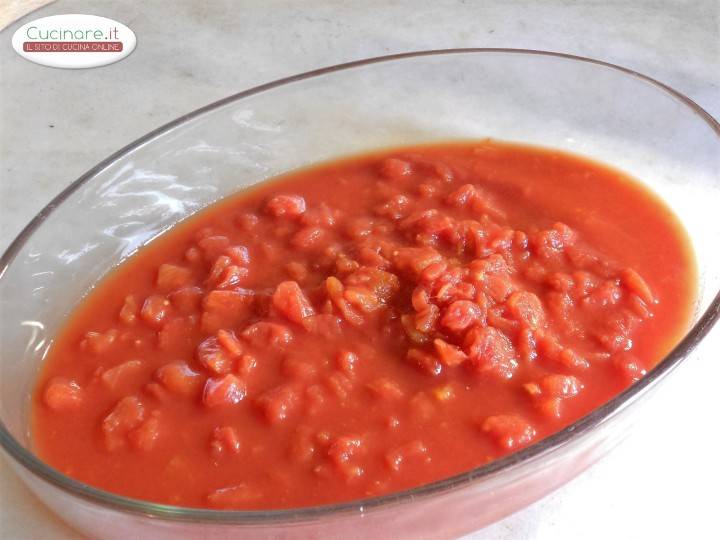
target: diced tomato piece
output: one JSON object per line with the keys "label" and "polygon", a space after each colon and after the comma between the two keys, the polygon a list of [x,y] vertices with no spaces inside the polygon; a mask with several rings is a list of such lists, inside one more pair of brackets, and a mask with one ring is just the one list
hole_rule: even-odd
{"label": "diced tomato piece", "polygon": [[550,397],[551,398],[542,398],[537,401],[537,407],[544,416],[551,419],[561,419],[562,415],[562,399]]}
{"label": "diced tomato piece", "polygon": [[387,270],[391,265],[389,260],[382,255],[381,255],[379,250],[369,247],[361,247],[357,254],[358,263],[354,261],[350,261],[348,264],[348,270],[351,271],[357,269],[361,262],[366,267]]}
{"label": "diced tomato piece", "polygon": [[638,296],[636,294],[632,294],[628,300],[632,311],[641,319],[647,319],[653,317],[653,314],[646,303]]}
{"label": "diced tomato piece", "polygon": [[160,328],[171,313],[171,308],[170,301],[163,295],[152,295],[147,297],[142,307],[140,314],[141,318],[145,323],[154,328]]}
{"label": "diced tomato piece", "polygon": [[105,386],[110,390],[115,390],[129,382],[130,378],[134,378],[141,370],[142,372],[143,365],[142,361],[136,359],[124,362],[112,368],[106,370],[101,374],[101,379]]}
{"label": "diced tomato piece", "polygon": [[243,231],[251,231],[256,228],[260,221],[260,217],[255,214],[250,212],[246,212],[239,215],[235,218],[235,222],[239,228]]}
{"label": "diced tomato piece", "polygon": [[635,355],[625,352],[621,352],[613,356],[613,364],[615,367],[624,378],[626,382],[634,382],[646,375],[647,371],[643,364]]}
{"label": "diced tomato piece", "polygon": [[218,258],[230,245],[230,241],[226,236],[220,235],[214,235],[212,236],[208,236],[202,239],[198,242],[198,246],[203,253],[206,261],[212,261]]}
{"label": "diced tomato piece", "polygon": [[174,311],[180,314],[185,315],[193,314],[198,311],[204,292],[200,287],[188,286],[190,287],[183,287],[172,292],[168,296]]}
{"label": "diced tomato piece", "polygon": [[451,193],[446,198],[446,203],[452,206],[460,207],[464,207],[472,203],[477,199],[479,195],[477,187],[471,184],[465,184],[460,187]]}
{"label": "diced tomato piece", "polygon": [[192,283],[193,279],[193,273],[191,269],[173,264],[160,264],[158,271],[156,284],[159,290],[166,293],[183,287]]}
{"label": "diced tomato piece", "polygon": [[374,311],[383,305],[383,303],[377,295],[366,288],[349,286],[343,291],[343,297],[354,307],[364,313],[369,313]]}
{"label": "diced tomato piece", "polygon": [[300,287],[296,281],[285,281],[278,285],[272,297],[272,303],[275,309],[291,321],[300,324],[304,326],[306,318],[315,315],[315,311]]}
{"label": "diced tomato piece", "polygon": [[409,275],[416,278],[420,276],[425,268],[432,264],[442,261],[442,255],[432,248],[428,247],[417,248],[411,247],[405,247],[399,249],[394,253],[393,262],[398,271]]}
{"label": "diced tomato piece", "polygon": [[214,261],[205,281],[206,284],[215,285],[220,281],[224,272],[228,267],[232,265],[232,260],[229,256],[225,255],[221,255]]}
{"label": "diced tomato piece", "polygon": [[294,281],[298,282],[302,282],[306,279],[308,275],[308,271],[307,267],[303,264],[297,261],[293,261],[286,264],[285,269],[289,277],[291,277]]}
{"label": "diced tomato piece", "polygon": [[303,197],[296,195],[278,195],[269,200],[265,208],[267,212],[276,217],[286,217],[293,218],[302,215],[306,210],[306,204]]}
{"label": "diced tomato piece", "polygon": [[518,291],[511,294],[507,301],[507,306],[512,317],[518,320],[524,325],[531,329],[536,329],[544,324],[545,317],[543,307],[541,301],[535,294],[525,291]]}
{"label": "diced tomato piece", "polygon": [[416,321],[416,317],[406,314],[401,316],[401,324],[411,342],[415,344],[422,344],[428,342],[431,336],[417,329]]}
{"label": "diced tomato piece", "polygon": [[518,364],[515,358],[515,352],[512,344],[505,334],[492,327],[475,327],[467,333],[465,340],[465,350],[469,357],[469,364],[477,374],[489,374],[504,379],[511,378]]}
{"label": "diced tomato piece", "polygon": [[133,295],[126,296],[122,307],[119,313],[119,319],[126,324],[130,324],[134,323],[137,318],[138,313],[139,309],[139,303],[137,297]]}
{"label": "diced tomato piece", "polygon": [[450,383],[437,387],[432,390],[432,393],[436,400],[440,402],[447,402],[453,400],[456,396],[455,385]]}
{"label": "diced tomato piece", "polygon": [[223,375],[232,372],[235,359],[239,355],[224,347],[220,344],[220,340],[217,337],[211,336],[198,345],[196,355],[198,360],[202,366],[216,374]]}
{"label": "diced tomato piece", "polygon": [[200,388],[202,381],[200,374],[194,371],[184,362],[180,361],[176,361],[162,366],[155,372],[155,378],[169,391],[179,395],[191,396],[197,394]]}
{"label": "diced tomato piece", "polygon": [[589,368],[590,364],[587,359],[580,355],[572,349],[564,348],[557,356],[557,361],[566,367],[572,369],[584,370]]}
{"label": "diced tomato piece", "polygon": [[566,246],[571,246],[575,243],[576,235],[568,226],[561,223],[557,223],[550,229],[540,231],[530,236],[530,245],[535,254],[545,259],[553,258],[562,253]]}
{"label": "diced tomato piece", "polygon": [[304,225],[312,225],[328,227],[334,226],[341,215],[341,211],[329,207],[326,203],[322,203],[318,206],[307,210],[300,219],[300,223]]}
{"label": "diced tomato piece", "polygon": [[185,251],[184,256],[184,260],[192,264],[196,264],[202,261],[203,257],[202,253],[199,248],[195,247],[196,246],[191,246]]}
{"label": "diced tomato piece", "polygon": [[540,388],[543,394],[548,396],[561,398],[564,399],[576,396],[582,389],[583,385],[578,378],[568,375],[553,374],[542,377],[539,383]]}
{"label": "diced tomato piece", "polygon": [[375,220],[370,217],[358,217],[360,218],[350,219],[344,229],[345,234],[352,239],[357,240],[370,236],[373,232],[375,228]]}
{"label": "diced tomato piece", "polygon": [[399,471],[403,463],[412,460],[421,460],[425,462],[429,462],[428,449],[425,444],[418,440],[414,440],[391,450],[385,455],[385,460],[390,469],[394,471]]}
{"label": "diced tomato piece", "polygon": [[505,274],[490,274],[485,277],[484,284],[484,290],[488,296],[497,302],[504,302],[513,291],[514,287],[508,276]]}
{"label": "diced tomato piece", "polygon": [[438,186],[438,183],[425,182],[417,186],[417,190],[420,197],[424,199],[428,199],[436,196],[440,190],[440,186]]}
{"label": "diced tomato piece", "polygon": [[118,401],[115,407],[105,418],[102,423],[102,430],[104,434],[106,448],[111,451],[119,448],[125,444],[127,434],[133,429],[139,426],[142,422],[145,416],[144,406],[136,396],[127,396]]}
{"label": "diced tomato piece", "polygon": [[550,314],[557,320],[563,321],[567,325],[571,325],[569,314],[570,310],[574,307],[574,301],[568,293],[564,292],[551,291],[545,294],[545,304],[547,307]]}
{"label": "diced tomato piece", "polygon": [[343,373],[339,371],[335,371],[330,373],[324,377],[324,382],[331,392],[342,401],[347,399],[353,387],[352,381]]}
{"label": "diced tomato piece", "polygon": [[295,233],[290,240],[290,244],[294,247],[301,250],[319,249],[326,244],[328,237],[328,232],[323,227],[315,226],[306,226]]}
{"label": "diced tomato piece", "polygon": [[452,167],[445,163],[434,159],[426,159],[418,156],[413,158],[414,166],[424,174],[432,175],[447,183],[451,182],[456,178]]}
{"label": "diced tomato piece", "polygon": [[203,311],[201,319],[201,327],[204,332],[209,333],[215,333],[219,330],[225,328],[233,328],[239,326],[250,315],[253,302],[253,295],[248,293],[248,291],[226,290],[222,291],[218,290],[212,290],[205,298],[203,302]]}
{"label": "diced tomato piece", "polygon": [[399,194],[392,197],[384,203],[375,207],[374,212],[378,215],[393,220],[399,220],[407,216],[410,210],[411,201],[406,195]]}
{"label": "diced tomato piece", "polygon": [[524,388],[535,401],[540,412],[549,418],[558,419],[562,417],[562,401],[576,396],[582,390],[583,385],[576,377],[556,374],[551,374],[541,378],[539,382],[525,383]]}
{"label": "diced tomato piece", "polygon": [[282,347],[288,345],[293,339],[293,334],[285,325],[270,322],[262,321],[251,325],[241,332],[241,337],[252,346],[257,348],[274,347]]}
{"label": "diced tomato piece", "polygon": [[440,324],[445,328],[455,333],[460,333],[481,320],[483,314],[479,306],[473,302],[466,300],[459,300],[454,302],[444,309]]}
{"label": "diced tomato piece", "polygon": [[519,323],[517,320],[505,318],[502,314],[505,310],[499,306],[489,309],[487,315],[487,325],[496,329],[508,336],[515,335],[519,328]]}
{"label": "diced tomato piece", "polygon": [[428,375],[437,376],[442,372],[442,365],[436,357],[429,353],[416,348],[412,348],[407,351],[406,359],[409,363],[416,366]]}
{"label": "diced tomato piece", "polygon": [[257,398],[255,402],[262,412],[266,420],[271,424],[275,424],[284,420],[295,410],[299,403],[299,397],[297,388],[289,383],[266,391]]}
{"label": "diced tomato piece", "polygon": [[214,455],[217,457],[228,454],[236,454],[240,452],[241,448],[240,438],[236,428],[231,426],[223,426],[214,428],[211,443],[211,449]]}
{"label": "diced tomato piece", "polygon": [[217,337],[218,343],[229,353],[234,356],[239,356],[243,353],[243,348],[242,344],[232,331],[226,330],[218,330]]}
{"label": "diced tomato piece", "polygon": [[64,411],[73,410],[79,407],[83,402],[83,391],[76,381],[54,376],[47,384],[43,397],[44,403],[51,409],[55,411]]}
{"label": "diced tomato piece", "polygon": [[353,308],[344,296],[345,289],[340,280],[333,276],[331,276],[326,279],[325,284],[328,297],[346,321],[354,326],[359,326],[363,324],[364,320],[362,316]]}
{"label": "diced tomato piece", "polygon": [[611,319],[606,319],[604,324],[594,332],[594,336],[598,341],[608,352],[615,353],[622,351],[627,351],[631,349],[633,345],[631,334],[633,328],[638,319],[629,316],[629,313],[621,313]]}
{"label": "diced tomato piece", "polygon": [[345,275],[350,273],[356,270],[360,267],[360,263],[350,258],[342,252],[335,260],[335,267],[337,274],[341,275]]}
{"label": "diced tomato piece", "polygon": [[401,399],[404,395],[404,393],[398,382],[388,377],[380,377],[370,382],[366,386],[372,393],[383,400],[389,400],[389,401]]}
{"label": "diced tomato piece", "polygon": [[116,341],[119,333],[116,329],[111,329],[105,332],[87,332],[84,337],[80,345],[81,349],[95,355],[100,355],[108,352]]}
{"label": "diced tomato piece", "polygon": [[448,263],[444,261],[434,263],[430,264],[424,268],[419,277],[419,281],[425,284],[431,284],[435,281],[439,279],[446,271],[448,267]]}
{"label": "diced tomato piece", "polygon": [[501,447],[507,450],[513,450],[529,444],[536,437],[536,431],[534,427],[521,416],[507,414],[509,415],[502,415],[490,416],[483,421],[481,426],[483,431],[491,435]]}
{"label": "diced tomato piece", "polygon": [[587,305],[601,306],[602,307],[614,305],[620,301],[622,294],[620,287],[616,281],[604,281],[589,294],[587,298],[584,299],[583,303]]}
{"label": "diced tomato piece", "polygon": [[244,354],[237,360],[237,373],[241,375],[245,376],[252,372],[257,366],[257,360],[255,356],[248,354]]}
{"label": "diced tomato piece", "polygon": [[400,180],[409,176],[413,172],[411,163],[402,159],[394,158],[385,158],[380,165],[380,174],[385,178],[392,180]]}
{"label": "diced tomato piece", "polygon": [[247,247],[241,245],[229,246],[225,251],[224,254],[228,256],[235,265],[242,266],[248,266],[250,263],[250,257],[249,252]]}
{"label": "diced tomato piece", "polygon": [[541,358],[556,362],[563,349],[555,335],[548,331],[541,330],[534,333],[537,345],[537,350]]}
{"label": "diced tomato piece", "polygon": [[244,382],[236,376],[232,374],[228,374],[220,378],[208,378],[205,384],[203,395],[203,403],[208,407],[214,407],[228,405],[235,405],[239,403],[243,400],[246,394],[246,386]]}
{"label": "diced tomato piece", "polygon": [[434,347],[441,362],[448,367],[453,367],[458,365],[467,360],[467,356],[460,348],[450,344],[443,340],[438,338],[433,341]]}
{"label": "diced tomato piece", "polygon": [[306,411],[308,415],[312,416],[317,414],[324,409],[325,402],[327,401],[327,391],[319,384],[313,384],[307,388],[305,393],[306,401]]}
{"label": "diced tomato piece", "polygon": [[160,436],[160,416],[158,411],[153,411],[139,426],[128,434],[129,439],[132,445],[138,450],[149,451],[153,449],[157,442]]}
{"label": "diced tomato piece", "polygon": [[616,271],[609,271],[613,266],[608,260],[601,260],[601,257],[596,253],[591,251],[589,247],[576,245],[566,247],[565,252],[568,260],[576,267],[594,272],[599,276],[610,277],[610,273],[615,275]]}
{"label": "diced tomato piece", "polygon": [[415,315],[414,322],[415,329],[423,334],[427,334],[434,330],[435,330],[437,322],[440,317],[440,308],[433,304],[429,304],[426,308],[420,311]]}
{"label": "diced tomato piece", "polygon": [[238,286],[247,281],[249,274],[249,270],[245,267],[234,265],[229,265],[222,271],[216,285],[217,289],[230,289]]}
{"label": "diced tomato piece", "polygon": [[394,296],[400,289],[400,283],[399,279],[395,274],[376,268],[364,266],[357,269],[346,278],[346,285],[366,289],[372,292],[380,301],[385,302]]}
{"label": "diced tomato piece", "polygon": [[532,331],[528,328],[524,328],[520,330],[518,336],[517,351],[520,358],[523,362],[533,362],[537,357],[536,340]]}
{"label": "diced tomato piece", "polygon": [[646,281],[642,278],[638,272],[631,268],[627,268],[621,272],[621,278],[622,284],[635,294],[646,304],[650,305],[656,303],[655,297]]}
{"label": "diced tomato piece", "polygon": [[574,292],[576,298],[579,298],[587,296],[599,285],[599,279],[591,273],[584,271],[578,271],[571,274],[574,281],[573,293]]}
{"label": "diced tomato piece", "polygon": [[335,438],[328,448],[327,453],[330,460],[336,465],[342,465],[348,463],[352,458],[357,456],[365,451],[362,438],[356,435],[348,435]]}
{"label": "diced tomato piece", "polygon": [[300,426],[291,439],[289,452],[293,460],[300,463],[306,463],[311,460],[315,453],[316,449],[312,436],[312,429],[306,426]]}
{"label": "diced tomato piece", "polygon": [[450,288],[449,293],[449,300],[453,301],[456,300],[468,300],[475,299],[477,295],[477,292],[474,285],[470,283],[464,282],[460,282]]}
{"label": "diced tomato piece", "polygon": [[493,254],[483,258],[474,260],[469,264],[470,276],[473,280],[482,283],[489,275],[507,275],[510,271],[507,263],[501,255]]}
{"label": "diced tomato piece", "polygon": [[356,367],[358,364],[359,358],[357,354],[351,351],[341,351],[337,357],[336,362],[339,368],[346,374],[350,376],[354,375]]}
{"label": "diced tomato piece", "polygon": [[335,338],[341,335],[342,331],[342,320],[337,316],[330,314],[321,313],[304,319],[304,324],[308,331],[317,334],[326,338]]}
{"label": "diced tomato piece", "polygon": [[181,317],[169,320],[158,333],[158,344],[161,350],[166,351],[180,351],[182,352],[192,350],[195,339],[195,334],[197,326],[197,320],[193,317]]}
{"label": "diced tomato piece", "polygon": [[568,292],[572,290],[574,286],[574,281],[572,277],[568,274],[560,272],[556,272],[551,274],[547,277],[547,284],[555,290],[562,292]]}
{"label": "diced tomato piece", "polygon": [[512,243],[515,236],[515,231],[509,228],[503,228],[493,232],[489,237],[487,246],[492,252],[499,253],[508,252],[512,246]]}
{"label": "diced tomato piece", "polygon": [[415,310],[419,312],[426,308],[430,305],[430,296],[427,290],[421,286],[417,286],[413,291],[411,299],[412,305]]}

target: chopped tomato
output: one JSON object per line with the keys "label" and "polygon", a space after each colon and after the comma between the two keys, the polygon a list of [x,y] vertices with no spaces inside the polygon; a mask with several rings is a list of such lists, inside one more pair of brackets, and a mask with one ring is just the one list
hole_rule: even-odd
{"label": "chopped tomato", "polygon": [[620,172],[569,154],[488,140],[389,150],[327,163],[287,174],[283,179],[251,187],[189,218],[138,251],[89,292],[50,346],[33,402],[33,446],[41,460],[79,481],[113,493],[163,504],[227,510],[297,509],[386,495],[460,474],[551,436],[603,404],[648,373],[681,337],[689,320],[695,284],[691,257],[684,234],[666,208]]}

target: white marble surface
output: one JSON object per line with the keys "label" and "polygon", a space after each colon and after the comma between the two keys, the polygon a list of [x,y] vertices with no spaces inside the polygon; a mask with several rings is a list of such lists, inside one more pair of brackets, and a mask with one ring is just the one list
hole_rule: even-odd
{"label": "white marble surface", "polygon": [[[457,47],[510,47],[552,50],[598,58],[634,69],[665,82],[691,97],[718,119],[720,112],[720,5],[718,1],[508,1],[347,1],[303,2],[255,1],[99,2],[59,0],[0,32],[0,249],[4,249],[27,222],[66,185],[104,157],[153,128],[195,108],[245,88],[294,73],[359,58],[411,50]],[[661,389],[651,416],[619,450],[571,483],[536,504],[474,535],[478,539],[717,538],[716,515],[720,474],[716,392],[720,369],[720,332],[717,328],[691,359]],[[130,26],[138,36],[138,48],[127,60],[103,68],[79,71],[50,69],[24,61],[11,50],[10,39],[15,27],[33,17],[61,13],[88,13],[114,18]],[[0,459],[0,537],[4,539],[80,538],[40,505]]]}

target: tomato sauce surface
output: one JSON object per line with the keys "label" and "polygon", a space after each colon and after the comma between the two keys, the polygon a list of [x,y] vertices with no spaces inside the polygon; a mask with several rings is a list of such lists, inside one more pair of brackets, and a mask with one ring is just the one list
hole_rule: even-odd
{"label": "tomato sauce surface", "polygon": [[113,270],[84,300],[52,345],[34,397],[33,432],[37,455],[63,473],[94,486],[127,496],[181,506],[242,509],[292,508],[365,498],[417,486],[472,469],[546,437],[585,415],[640,378],[672,348],[688,326],[696,288],[694,261],[684,231],[666,206],[649,191],[614,169],[562,152],[492,141],[478,141],[386,150],[297,171],[228,198],[181,223]]}

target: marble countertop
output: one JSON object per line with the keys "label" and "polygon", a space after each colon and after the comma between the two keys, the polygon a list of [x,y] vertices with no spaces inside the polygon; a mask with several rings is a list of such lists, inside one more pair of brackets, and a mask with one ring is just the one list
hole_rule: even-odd
{"label": "marble countertop", "polygon": [[[4,250],[25,224],[56,194],[101,159],[152,129],[184,113],[245,88],[302,71],[361,58],[404,51],[458,47],[508,47],[551,50],[602,59],[647,74],[683,92],[720,119],[720,4],[715,0],[626,2],[549,0],[541,2],[519,0],[414,2],[389,0],[303,2],[250,0],[202,2],[190,0],[172,2],[99,2],[59,0],[0,31],[0,250]],[[524,510],[472,536],[478,539],[710,538],[716,533],[717,487],[720,483],[720,435],[705,426],[717,409],[715,381],[720,377],[720,331],[716,330],[659,391],[652,414],[617,451],[563,488]],[[13,52],[9,42],[15,28],[34,17],[63,13],[88,13],[117,19],[135,31],[139,46],[125,61],[102,68],[78,71],[51,69],[27,62]],[[74,539],[80,537],[36,501],[0,458],[0,536],[4,539]]]}

